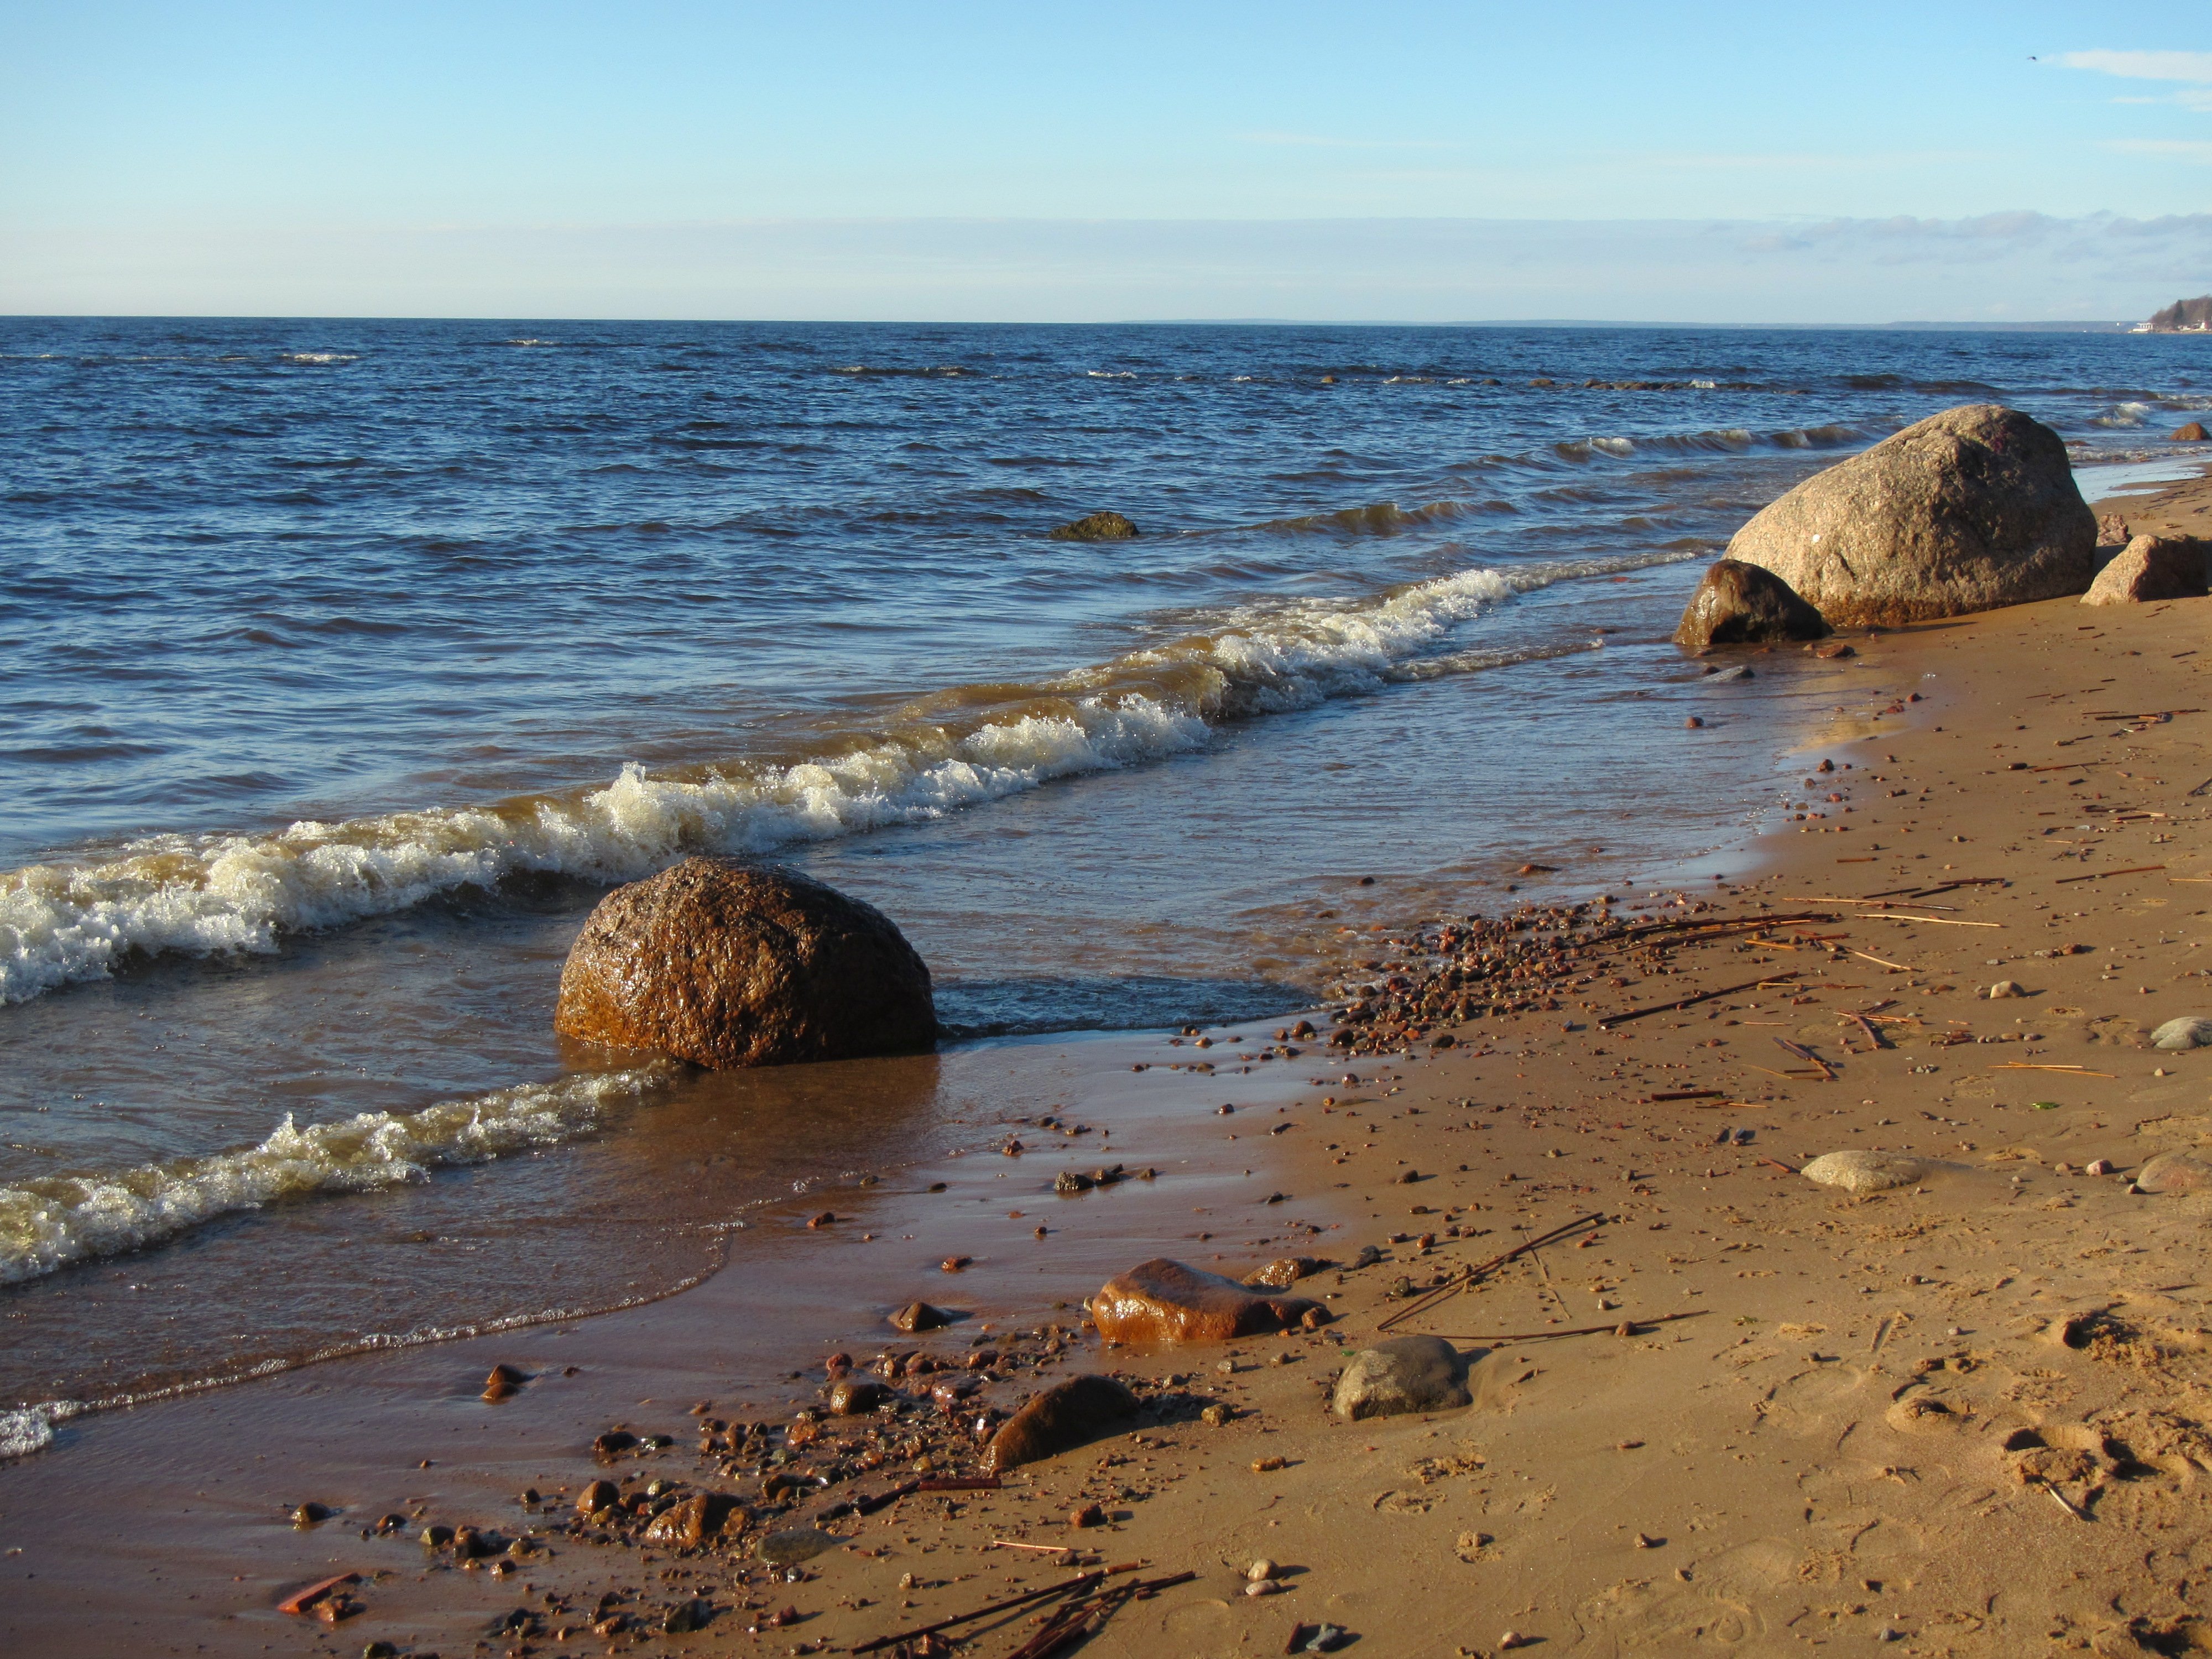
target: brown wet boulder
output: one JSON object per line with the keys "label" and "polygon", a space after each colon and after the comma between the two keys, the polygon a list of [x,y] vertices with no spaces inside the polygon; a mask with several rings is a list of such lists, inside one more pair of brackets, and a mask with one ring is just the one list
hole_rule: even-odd
{"label": "brown wet boulder", "polygon": [[943,1328],[954,1322],[955,1315],[932,1304],[918,1301],[902,1306],[889,1316],[889,1321],[896,1329],[908,1334],[922,1333]]}
{"label": "brown wet boulder", "polygon": [[2202,422],[2191,421],[2178,428],[2172,433],[2170,441],[2177,442],[2203,442],[2208,441],[2207,428]]}
{"label": "brown wet boulder", "polygon": [[2108,605],[2206,596],[2208,544],[2199,538],[2146,535],[2134,536],[2123,550],[2105,565],[2081,600],[2085,605]]}
{"label": "brown wet boulder", "polygon": [[1771,570],[1836,627],[1892,626],[2081,592],[2090,585],[2096,536],[2096,520],[2077,489],[2063,442],[2054,431],[2025,415],[1996,404],[1958,407],[1929,417],[1801,483],[1750,520],[1729,544],[1728,556]]}
{"label": "brown wet boulder", "polygon": [[650,878],[615,890],[597,905],[572,948],[562,973],[554,1026],[565,1036],[615,1047],[654,1048],[710,1069],[929,1051],[938,1029],[929,971],[895,926],[873,908],[791,871],[716,857],[695,857]]}
{"label": "brown wet boulder", "polygon": [[1182,1344],[1213,1342],[1297,1328],[1311,1315],[1313,1323],[1325,1322],[1328,1316],[1322,1304],[1307,1298],[1251,1289],[1228,1278],[1200,1271],[1170,1259],[1156,1257],[1109,1279],[1092,1298],[1090,1313],[1102,1338],[1108,1340]]}
{"label": "brown wet boulder", "polygon": [[720,1533],[730,1516],[740,1507],[738,1499],[725,1494],[698,1492],[684,1498],[654,1517],[645,1532],[645,1542],[663,1547],[691,1549],[700,1547],[708,1539]]}
{"label": "brown wet boulder", "polygon": [[1759,566],[1730,558],[1718,561],[1708,569],[1688,604],[1674,637],[1678,647],[1699,653],[1717,645],[1814,640],[1826,637],[1832,631],[1820,614],[1778,575]]}
{"label": "brown wet boulder", "polygon": [[1139,1409],[1139,1401],[1126,1386],[1110,1377],[1096,1374],[1071,1377],[1030,1398],[994,1436],[982,1459],[985,1474],[1000,1474],[1024,1464],[1042,1461],[1115,1430]]}
{"label": "brown wet boulder", "polygon": [[1052,539],[1099,541],[1137,538],[1140,533],[1137,526],[1123,514],[1110,511],[1101,511],[1056,528],[1049,533]]}

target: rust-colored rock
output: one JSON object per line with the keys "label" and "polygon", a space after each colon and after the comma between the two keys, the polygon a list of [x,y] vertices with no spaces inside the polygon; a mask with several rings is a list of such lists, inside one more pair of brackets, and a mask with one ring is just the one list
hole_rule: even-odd
{"label": "rust-colored rock", "polygon": [[1024,1464],[1042,1461],[1112,1430],[1138,1411],[1139,1403],[1127,1387],[1109,1376],[1086,1375],[1069,1378],[1032,1397],[996,1431],[983,1456],[984,1473],[996,1475]]}
{"label": "rust-colored rock", "polygon": [[2170,441],[2179,442],[2203,442],[2208,441],[2207,428],[2202,422],[2191,421],[2176,428],[2170,435]]}
{"label": "rust-colored rock", "polygon": [[611,893],[596,907],[572,948],[562,973],[554,1025],[562,1035],[610,1046],[656,1049],[715,1069],[930,1050],[938,1028],[929,971],[895,926],[873,908],[791,871],[701,856]]}
{"label": "rust-colored rock", "polygon": [[1318,1273],[1333,1264],[1324,1259],[1305,1256],[1285,1256],[1273,1261],[1247,1276],[1243,1282],[1246,1287],[1259,1290],[1285,1290],[1297,1280]]}
{"label": "rust-colored rock", "polygon": [[656,1516],[646,1529],[645,1542],[664,1547],[695,1549],[723,1529],[730,1515],[739,1507],[737,1498],[723,1494],[701,1492],[688,1496]]}
{"label": "rust-colored rock", "polygon": [[1326,1310],[1315,1300],[1252,1289],[1223,1276],[1206,1273],[1170,1259],[1155,1258],[1114,1277],[1093,1297],[1090,1310],[1101,1337],[1109,1340],[1186,1344],[1212,1342],[1297,1328],[1310,1310],[1327,1320]]}

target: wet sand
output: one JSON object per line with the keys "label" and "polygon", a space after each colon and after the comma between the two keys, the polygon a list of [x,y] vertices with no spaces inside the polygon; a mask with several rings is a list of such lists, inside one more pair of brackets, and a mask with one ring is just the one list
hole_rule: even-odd
{"label": "wet sand", "polygon": [[[2155,1024],[2212,1011],[2206,727],[2209,600],[2093,611],[2065,599],[1853,641],[1838,711],[1790,773],[1808,814],[1711,870],[1674,872],[1703,915],[1832,915],[1693,949],[1549,999],[1560,1006],[1457,1025],[1457,1048],[1227,1063],[1282,1024],[1212,1033],[1208,1049],[1155,1036],[981,1047],[933,1062],[1022,1156],[978,1149],[759,1215],[788,1249],[673,1299],[586,1322],[360,1359],[70,1425],[53,1450],[0,1473],[0,1638],[20,1653],[290,1652],[795,1652],[839,1649],[1052,1580],[1056,1558],[991,1547],[993,1539],[1073,1547],[1195,1579],[1122,1609],[1088,1647],[1096,1654],[1280,1653],[1295,1623],[1330,1621],[1374,1654],[1492,1653],[1510,1630],[1559,1653],[1777,1652],[1893,1636],[1903,1653],[2177,1652],[2212,1641],[2202,1590],[2212,1406],[2202,1247],[2212,1199],[2130,1194],[2127,1177],[2156,1152],[2212,1140],[2204,1056],[2145,1047]],[[1000,1492],[921,1497],[830,1525],[852,1540],[783,1581],[755,1563],[569,1537],[570,1495],[604,1474],[740,1487],[693,1449],[690,1409],[776,1422],[818,1396],[823,1355],[888,1345],[944,1352],[1058,1324],[1066,1351],[992,1392],[1010,1405],[1043,1376],[1108,1368],[1237,1407],[1224,1427],[1165,1409],[1130,1432],[1015,1473]],[[1179,1352],[1104,1352],[1079,1328],[1080,1300],[1110,1273],[1157,1253],[1237,1272],[1294,1249],[1347,1261],[1369,1243],[1382,1262],[1306,1281],[1337,1316],[1322,1332]],[[1339,1425],[1322,1409],[1329,1378],[1419,1285],[1588,1212],[1607,1219],[1404,1322],[1478,1351],[1467,1411]],[[1795,1173],[1813,1155],[1850,1146],[1906,1152],[1952,1164],[1919,1185],[1854,1200]],[[424,1552],[410,1533],[425,1522],[546,1531],[504,1579]],[[1623,895],[1613,855],[1517,896],[1680,917],[1660,889]],[[274,1610],[284,1594],[342,1570],[374,1575],[336,1631]],[[2201,482],[2119,505],[2136,529],[2202,521],[2212,496]],[[919,1296],[968,1316],[919,1340],[856,1320]],[[668,1449],[603,1467],[588,1444],[611,1425],[676,1437]],[[1052,1174],[1120,1163],[1158,1176],[1058,1199]],[[1765,976],[1765,987],[1605,1030],[1607,1017]],[[651,1632],[661,1607],[700,1594],[716,1613],[696,1634]],[[611,1589],[633,1630],[598,1636],[580,1614]],[[477,1397],[495,1362],[533,1374],[503,1403]],[[1242,1571],[1261,1556],[1283,1565],[1278,1595],[1246,1596]],[[1845,902],[1961,882],[1906,912]],[[491,1621],[522,1605],[542,1611],[537,1635],[490,1637]],[[1011,1654],[1029,1626],[1002,1626],[966,1650]],[[1500,1340],[1630,1320],[1634,1334]],[[1759,717],[1717,686],[1708,723]],[[289,1514],[311,1498],[342,1512],[303,1531]],[[408,1534],[362,1537],[388,1510],[410,1518]],[[1109,1524],[1075,1530],[1069,1513],[1095,1500]],[[528,1514],[514,1499],[528,1485],[556,1505]]]}

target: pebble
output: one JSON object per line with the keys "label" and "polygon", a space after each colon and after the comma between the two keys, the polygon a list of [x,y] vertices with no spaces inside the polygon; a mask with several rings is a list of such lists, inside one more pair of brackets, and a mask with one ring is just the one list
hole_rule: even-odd
{"label": "pebble", "polygon": [[1218,1402],[1207,1405],[1200,1411],[1201,1420],[1210,1426],[1218,1428],[1225,1425],[1231,1419],[1231,1408]]}
{"label": "pebble", "polygon": [[1272,1595],[1277,1592],[1280,1587],[1276,1582],[1270,1578],[1262,1578],[1247,1583],[1244,1592],[1248,1597],[1259,1597]]}
{"label": "pebble", "polygon": [[2111,1161],[2104,1158],[2094,1159],[2085,1166],[2085,1173],[2093,1176],[2102,1176],[2112,1173],[2114,1167]]}
{"label": "pebble", "polygon": [[1287,1467],[1287,1460],[1279,1455],[1269,1455],[1255,1460],[1250,1467],[1254,1473],[1268,1473],[1279,1471]]}
{"label": "pebble", "polygon": [[1246,1571],[1246,1577],[1250,1582],[1273,1578],[1277,1570],[1277,1564],[1263,1558],[1252,1563]]}
{"label": "pebble", "polygon": [[1526,1644],[1528,1639],[1517,1632],[1508,1630],[1501,1635],[1497,1644],[1501,1651],[1516,1650]]}
{"label": "pebble", "polygon": [[1095,1503],[1085,1505],[1074,1511],[1071,1517],[1071,1525],[1079,1528],[1090,1528],[1107,1524],[1108,1516],[1102,1506]]}
{"label": "pebble", "polygon": [[1701,718],[1693,715],[1687,718],[1684,723],[1686,729],[1696,729],[1702,728],[1705,723]]}
{"label": "pebble", "polygon": [[302,1529],[312,1528],[339,1512],[337,1508],[317,1502],[310,1501],[298,1505],[293,1512],[293,1521],[295,1527]]}

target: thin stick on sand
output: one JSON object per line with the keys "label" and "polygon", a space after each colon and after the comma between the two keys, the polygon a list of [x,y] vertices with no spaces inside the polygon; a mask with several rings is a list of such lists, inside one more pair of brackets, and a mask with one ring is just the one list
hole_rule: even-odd
{"label": "thin stick on sand", "polygon": [[1441,1340],[1474,1346],[1503,1344],[1601,1334],[1633,1334],[1636,1327],[1649,1326],[1704,1316],[1710,1310],[1697,1310],[1677,1313],[1628,1319],[1604,1325],[1499,1335],[1472,1336],[1447,1335]]}
{"label": "thin stick on sand", "polygon": [[2057,884],[2060,884],[2136,874],[2164,871],[2167,866],[2141,866],[2126,869],[2087,873],[2058,879]]}
{"label": "thin stick on sand", "polygon": [[1592,1212],[1569,1221],[1468,1270],[1458,1279],[1425,1295],[1377,1324],[1378,1334],[1418,1314],[1437,1302],[1468,1287],[1487,1273],[1523,1255],[1587,1226],[1602,1224],[1607,1218],[1604,1212]]}
{"label": "thin stick on sand", "polygon": [[1862,951],[1851,951],[1850,955],[1898,971],[1914,972],[1918,970],[1904,964],[1896,963]]}
{"label": "thin stick on sand", "polygon": [[1636,1010],[1601,1019],[1595,1023],[1599,1030],[1609,1030],[1617,1025],[1658,1013],[1677,1011],[1722,997],[1787,981],[1801,976],[1793,970],[1685,998],[1674,1002]]}

